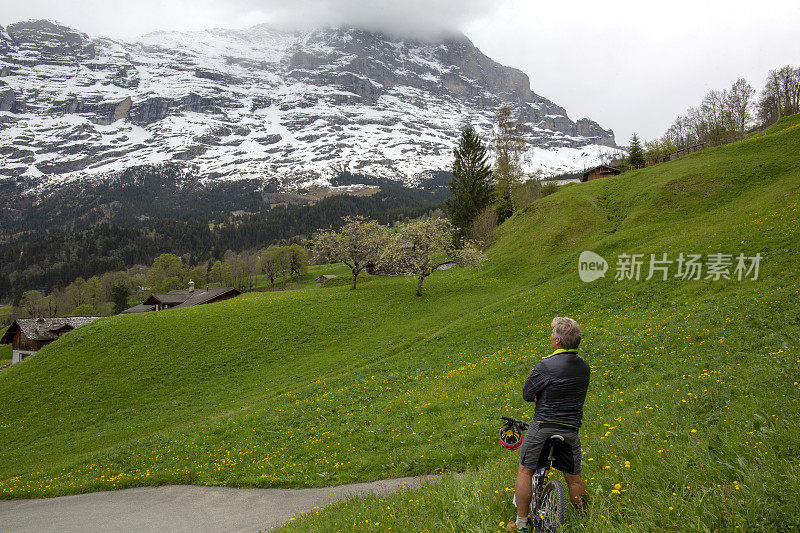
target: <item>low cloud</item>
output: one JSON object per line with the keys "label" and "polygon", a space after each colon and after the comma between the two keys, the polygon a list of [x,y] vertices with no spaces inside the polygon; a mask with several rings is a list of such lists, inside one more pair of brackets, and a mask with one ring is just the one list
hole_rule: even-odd
{"label": "low cloud", "polygon": [[245,28],[262,23],[269,23],[294,29],[304,29],[329,26],[352,26],[398,36],[421,37],[433,37],[449,32],[460,31],[472,22],[489,16],[494,10],[512,0],[440,0],[434,1],[416,0],[141,0],[134,2],[115,0],[26,0],[25,2],[7,3],[0,8],[0,25],[28,19],[48,19],[60,22],[95,36],[121,37],[131,39],[156,30],[202,30],[212,28]]}
{"label": "low cloud", "polygon": [[424,0],[375,0],[371,1],[357,0],[298,0],[288,3],[284,0],[235,0],[240,10],[259,13],[263,18],[279,25],[297,28],[309,28],[325,26],[350,26],[402,36],[429,37],[460,30],[468,23],[487,14],[498,6],[498,1],[476,0],[451,0],[431,2]]}

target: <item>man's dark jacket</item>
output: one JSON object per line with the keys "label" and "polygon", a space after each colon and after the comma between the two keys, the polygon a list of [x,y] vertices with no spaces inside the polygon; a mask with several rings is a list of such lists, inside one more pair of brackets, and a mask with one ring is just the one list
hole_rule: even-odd
{"label": "man's dark jacket", "polygon": [[557,350],[552,354],[545,357],[538,363],[523,386],[523,400],[531,402],[538,396],[534,418],[535,422],[546,422],[557,423],[578,428],[581,424],[583,407],[590,379],[590,368],[584,359],[577,354],[577,350]]}

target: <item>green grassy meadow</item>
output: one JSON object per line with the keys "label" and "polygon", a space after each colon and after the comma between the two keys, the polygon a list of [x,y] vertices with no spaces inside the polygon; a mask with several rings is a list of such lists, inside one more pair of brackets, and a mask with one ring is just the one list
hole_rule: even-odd
{"label": "green grassy meadow", "polygon": [[[514,513],[510,503],[517,456],[496,444],[500,415],[530,418],[534,408],[521,400],[521,386],[534,364],[549,351],[549,323],[554,315],[572,316],[585,328],[581,350],[593,370],[582,430],[584,475],[594,502],[587,518],[570,513],[567,531],[789,531],[800,527],[800,392],[799,313],[800,128],[789,125],[769,134],[613,178],[562,187],[502,224],[484,269],[439,271],[425,281],[423,298],[414,297],[415,284],[404,278],[365,277],[352,292],[342,265],[320,268],[341,275],[327,287],[249,294],[222,303],[166,312],[108,317],[75,331],[0,375],[0,498],[40,497],[165,483],[274,487],[311,487],[429,473],[464,473],[432,485],[384,497],[350,500],[291,522],[286,531],[495,531]],[[617,254],[708,254],[763,255],[758,280],[647,280],[647,260],[640,280],[614,280]],[[609,261],[607,276],[588,284],[578,280],[577,259],[582,250],[593,250]]]}
{"label": "green grassy meadow", "polygon": [[800,114],[796,114],[784,117],[783,117],[776,122],[765,129],[764,133],[768,135],[786,131],[786,130],[800,126]]}
{"label": "green grassy meadow", "polygon": [[[12,360],[12,348],[10,344],[0,344],[0,365],[10,364]],[[7,327],[3,325],[5,320],[11,312],[11,306],[0,306],[0,337],[5,334]]]}
{"label": "green grassy meadow", "polygon": [[[10,344],[2,344],[0,347],[0,365],[9,364],[12,362],[12,348]],[[4,335],[8,327],[2,327],[0,330],[0,336]]]}

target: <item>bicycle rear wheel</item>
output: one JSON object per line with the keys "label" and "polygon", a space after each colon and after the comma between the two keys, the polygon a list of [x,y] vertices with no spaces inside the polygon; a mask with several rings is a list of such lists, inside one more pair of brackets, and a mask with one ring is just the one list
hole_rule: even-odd
{"label": "bicycle rear wheel", "polygon": [[558,479],[550,479],[542,489],[541,498],[541,502],[539,507],[540,531],[556,532],[563,526],[566,520],[566,496],[563,484]]}

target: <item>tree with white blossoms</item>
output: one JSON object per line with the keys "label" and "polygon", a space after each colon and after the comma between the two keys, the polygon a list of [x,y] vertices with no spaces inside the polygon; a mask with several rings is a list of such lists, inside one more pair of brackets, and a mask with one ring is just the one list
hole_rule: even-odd
{"label": "tree with white blossoms", "polygon": [[374,220],[370,220],[360,216],[344,217],[344,224],[339,231],[327,230],[318,232],[312,239],[312,248],[315,260],[319,262],[330,261],[343,263],[351,269],[352,275],[352,284],[351,289],[356,289],[357,276],[371,263],[378,263],[389,239],[389,228]]}
{"label": "tree with white blossoms", "polygon": [[455,247],[454,235],[455,229],[448,219],[440,218],[427,218],[412,222],[393,235],[384,251],[381,262],[392,267],[397,272],[414,277],[417,281],[417,296],[422,296],[422,288],[424,280],[440,267],[449,264],[464,266],[472,265],[478,267],[487,259],[473,241],[465,241],[462,248]]}

